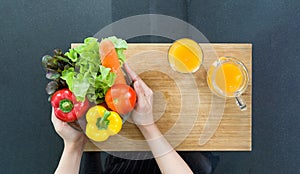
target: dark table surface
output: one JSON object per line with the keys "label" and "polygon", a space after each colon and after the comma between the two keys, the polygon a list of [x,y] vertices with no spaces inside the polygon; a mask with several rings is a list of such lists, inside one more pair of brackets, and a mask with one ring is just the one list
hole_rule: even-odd
{"label": "dark table surface", "polygon": [[[249,173],[299,173],[300,169],[299,131],[300,111],[300,48],[300,31],[300,1],[294,0],[255,0],[251,1],[231,0],[220,1],[216,0],[207,1],[201,0],[177,0],[165,1],[127,0],[101,1],[97,0],[83,1],[78,0],[68,1],[63,0],[41,1],[9,0],[11,1],[0,1],[0,47],[1,53],[0,84],[1,99],[0,103],[1,127],[0,135],[1,141],[0,173],[52,173],[56,167],[63,147],[62,141],[55,132],[50,121],[50,108],[44,88],[47,81],[40,63],[43,54],[50,54],[54,48],[62,48],[65,52],[72,42],[81,42],[85,37],[92,36],[103,27],[122,18],[134,15],[154,13],[173,16],[188,22],[198,29],[212,42],[253,43],[253,150],[249,152],[215,152],[221,157],[215,173],[234,174]],[[155,42],[166,41],[162,38],[152,37],[140,37],[129,40],[129,42]]]}

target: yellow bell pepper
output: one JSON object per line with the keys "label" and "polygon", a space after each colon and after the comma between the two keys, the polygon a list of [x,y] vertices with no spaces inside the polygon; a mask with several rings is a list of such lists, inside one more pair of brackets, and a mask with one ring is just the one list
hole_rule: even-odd
{"label": "yellow bell pepper", "polygon": [[121,130],[122,126],[122,120],[118,113],[112,111],[108,111],[105,107],[98,105],[89,109],[86,115],[87,124],[86,127],[86,135],[92,140],[97,141],[99,142],[104,141],[109,138],[108,137],[116,134]]}

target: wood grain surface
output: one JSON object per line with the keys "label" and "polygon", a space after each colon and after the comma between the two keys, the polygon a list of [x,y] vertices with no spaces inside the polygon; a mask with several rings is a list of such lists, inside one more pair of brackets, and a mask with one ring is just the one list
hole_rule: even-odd
{"label": "wood grain surface", "polygon": [[[167,52],[170,44],[129,44],[129,48],[125,52],[128,64],[131,66],[154,92],[154,105],[153,110],[156,123],[166,138],[175,149],[181,151],[251,151],[252,147],[252,64],[252,44],[231,44],[225,43],[215,44],[200,44],[204,54],[203,64],[197,72],[192,74],[183,74],[175,72],[170,68],[167,59]],[[250,79],[248,87],[243,96],[248,108],[246,111],[242,111],[236,106],[234,98],[225,99],[214,96],[210,91],[207,85],[206,78],[206,71],[215,59],[221,56],[234,57],[240,59],[246,66],[248,70]],[[85,147],[85,151],[148,151],[149,149],[143,137],[135,125],[127,121],[124,125],[119,135],[112,137],[107,141],[103,143],[88,142]],[[79,44],[72,44],[73,48]]]}

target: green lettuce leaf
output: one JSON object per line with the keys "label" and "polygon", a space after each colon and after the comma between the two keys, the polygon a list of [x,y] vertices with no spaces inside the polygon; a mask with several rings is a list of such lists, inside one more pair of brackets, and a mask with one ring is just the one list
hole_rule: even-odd
{"label": "green lettuce leaf", "polygon": [[86,96],[89,101],[97,104],[104,101],[104,96],[107,91],[113,84],[115,80],[116,76],[114,73],[110,72],[110,69],[105,67],[101,65],[99,54],[99,44],[96,38],[89,37],[85,39],[83,44],[75,48],[69,50],[65,55],[69,57],[72,61],[74,60],[76,61],[75,66],[65,70],[62,72],[62,76],[61,78],[65,80],[69,88],[73,93],[78,101],[84,101]]}
{"label": "green lettuce leaf", "polygon": [[75,49],[69,49],[69,52],[66,52],[65,55],[70,59],[71,59],[72,62],[76,62],[78,59],[78,54]]}
{"label": "green lettuce leaf", "polygon": [[106,39],[111,41],[114,45],[115,48],[118,49],[127,49],[128,47],[127,42],[124,40],[118,38],[114,36],[110,36],[112,37],[105,38],[104,40]]}
{"label": "green lettuce leaf", "polygon": [[66,68],[63,72],[62,70],[62,74],[61,78],[67,82],[65,83],[67,83],[70,90],[73,91],[73,82],[75,74],[74,69],[75,68],[71,67],[67,69]]}
{"label": "green lettuce leaf", "polygon": [[85,77],[89,75],[87,74],[88,75],[83,74],[79,74],[74,78],[73,83],[73,85],[72,90],[71,90],[76,97],[77,100],[80,101],[84,101],[88,90],[90,86],[90,85],[87,78]]}

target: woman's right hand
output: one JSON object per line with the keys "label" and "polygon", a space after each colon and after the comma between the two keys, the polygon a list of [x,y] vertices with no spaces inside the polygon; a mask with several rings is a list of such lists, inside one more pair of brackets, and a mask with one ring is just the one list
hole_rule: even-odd
{"label": "woman's right hand", "polygon": [[137,95],[137,102],[135,108],[132,113],[131,118],[134,123],[139,126],[140,125],[149,125],[154,123],[152,110],[153,108],[153,93],[152,91],[144,82],[128,65],[129,64],[124,64],[125,68],[127,72],[133,81],[133,85],[136,93]]}
{"label": "woman's right hand", "polygon": [[139,128],[141,132],[147,141],[148,144],[162,173],[193,173],[189,167],[185,162],[178,154],[165,138],[158,128],[154,123],[153,115],[152,111],[153,101],[153,92],[138,76],[126,63],[125,68],[127,72],[133,81],[133,85],[135,90],[137,94],[137,102],[135,108],[132,113],[131,117],[134,122]]}

